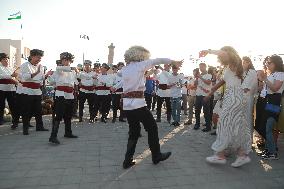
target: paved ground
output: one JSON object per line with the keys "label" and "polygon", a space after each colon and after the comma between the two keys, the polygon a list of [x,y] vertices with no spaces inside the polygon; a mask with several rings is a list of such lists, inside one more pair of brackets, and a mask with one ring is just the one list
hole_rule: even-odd
{"label": "paved ground", "polygon": [[[80,123],[73,121],[73,132],[81,137],[77,139],[63,139],[64,126],[60,128],[59,139],[62,144],[58,146],[54,146],[48,143],[50,132],[39,132],[31,131],[29,136],[22,136],[22,125],[15,131],[11,131],[8,125],[0,126],[0,188],[29,189],[88,189],[111,188],[117,189],[156,188],[186,189],[190,188],[199,189],[234,189],[246,188],[253,189],[284,189],[284,157],[282,153],[284,149],[283,135],[280,144],[280,160],[270,161],[263,161],[258,158],[255,153],[251,153],[252,163],[238,169],[230,167],[230,163],[234,161],[234,157],[229,158],[227,165],[221,166],[208,165],[205,161],[205,157],[212,154],[210,147],[215,137],[201,132],[192,130],[192,126],[181,126],[177,128],[170,127],[168,123],[159,123],[159,133],[163,151],[172,151],[173,154],[170,159],[157,165],[153,165],[147,149],[147,139],[145,131],[142,132],[143,136],[139,141],[136,152],[138,164],[129,170],[124,170],[121,165],[123,161],[127,138],[128,127],[126,123],[104,124],[98,122],[94,124]],[[45,116],[45,125],[50,128],[51,117]]]}

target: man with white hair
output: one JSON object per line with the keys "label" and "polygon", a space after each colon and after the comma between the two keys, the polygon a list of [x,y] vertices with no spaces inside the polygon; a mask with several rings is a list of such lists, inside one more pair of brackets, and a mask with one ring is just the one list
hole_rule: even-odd
{"label": "man with white hair", "polygon": [[[123,163],[123,168],[127,169],[135,164],[133,157],[138,139],[140,134],[140,121],[143,124],[145,129],[148,133],[148,142],[150,149],[152,153],[152,160],[153,164],[157,164],[161,161],[168,159],[172,152],[161,153],[160,148],[157,125],[153,116],[150,110],[146,107],[146,103],[144,98],[145,84],[145,71],[159,64],[168,64],[181,65],[183,61],[175,61],[168,59],[162,58],[150,60],[149,61],[150,53],[148,50],[143,47],[139,46],[133,46],[126,51],[124,57],[127,64],[121,71],[123,91],[123,108],[125,112],[128,122],[129,126],[129,135],[125,159]],[[116,90],[114,87],[112,90]]]}

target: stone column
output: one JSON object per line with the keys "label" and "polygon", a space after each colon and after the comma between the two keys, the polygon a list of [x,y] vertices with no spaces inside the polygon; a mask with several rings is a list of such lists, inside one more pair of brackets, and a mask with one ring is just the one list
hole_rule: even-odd
{"label": "stone column", "polygon": [[114,54],[114,49],[115,47],[112,42],[110,46],[107,47],[109,48],[108,61],[109,66],[111,66],[113,64]]}

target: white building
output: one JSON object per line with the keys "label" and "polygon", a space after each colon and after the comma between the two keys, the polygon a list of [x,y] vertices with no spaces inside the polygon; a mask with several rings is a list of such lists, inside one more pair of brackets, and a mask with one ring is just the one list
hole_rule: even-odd
{"label": "white building", "polygon": [[24,47],[23,42],[22,40],[1,39],[0,39],[0,52],[2,52],[8,54],[10,58],[10,66],[11,66],[15,68],[21,65],[28,57],[30,53],[30,49],[26,47]]}

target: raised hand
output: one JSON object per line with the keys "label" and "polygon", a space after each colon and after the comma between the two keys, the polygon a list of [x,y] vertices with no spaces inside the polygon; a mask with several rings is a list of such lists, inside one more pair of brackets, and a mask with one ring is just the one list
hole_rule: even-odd
{"label": "raised hand", "polygon": [[207,56],[209,54],[209,50],[203,50],[199,52],[199,58]]}
{"label": "raised hand", "polygon": [[181,60],[179,61],[173,61],[172,64],[178,67],[181,67],[184,61],[185,60]]}

